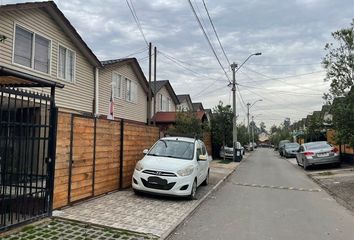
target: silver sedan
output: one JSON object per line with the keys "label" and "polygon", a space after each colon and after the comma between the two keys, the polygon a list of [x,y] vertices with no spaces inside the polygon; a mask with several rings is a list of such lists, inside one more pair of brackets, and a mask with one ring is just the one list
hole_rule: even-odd
{"label": "silver sedan", "polygon": [[340,165],[340,161],[338,149],[334,147],[333,147],[328,143],[324,141],[319,141],[321,142],[312,142],[306,143],[301,145],[296,156],[297,164],[303,166],[304,169],[307,170],[309,166],[313,165],[332,164]]}

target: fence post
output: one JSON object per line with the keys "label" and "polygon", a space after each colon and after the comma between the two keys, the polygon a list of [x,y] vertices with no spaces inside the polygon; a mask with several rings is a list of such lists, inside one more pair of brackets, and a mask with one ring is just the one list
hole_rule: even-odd
{"label": "fence post", "polygon": [[122,189],[123,187],[123,162],[124,158],[123,154],[124,154],[123,148],[124,144],[124,119],[121,119],[120,136],[120,160],[119,177],[119,189]]}
{"label": "fence post", "polygon": [[93,154],[93,165],[92,182],[92,196],[95,196],[94,192],[95,190],[95,176],[96,160],[96,135],[97,131],[96,133],[97,125],[97,118],[95,115],[94,120],[94,137]]}
{"label": "fence post", "polygon": [[49,157],[47,162],[48,166],[49,174],[48,173],[49,179],[49,201],[48,206],[49,216],[53,215],[52,214],[54,198],[54,185],[55,173],[56,155],[57,133],[57,125],[58,113],[58,109],[55,105],[54,100],[54,96],[52,96],[52,99],[50,113],[50,124],[51,128],[50,137],[49,153],[48,155]]}

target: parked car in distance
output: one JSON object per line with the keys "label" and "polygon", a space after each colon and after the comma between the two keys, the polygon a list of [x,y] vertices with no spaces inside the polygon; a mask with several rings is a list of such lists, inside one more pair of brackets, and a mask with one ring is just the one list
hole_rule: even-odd
{"label": "parked car in distance", "polygon": [[[232,160],[233,156],[233,148],[231,147],[226,146],[221,148],[219,154],[220,158],[231,158]],[[241,154],[243,155],[245,154],[245,150],[243,146],[242,146],[240,142],[237,142],[237,149],[241,149]]]}
{"label": "parked car in distance", "polygon": [[290,141],[288,140],[281,140],[278,145],[278,151],[281,156],[282,156],[283,152],[283,148],[285,143],[290,143]]}
{"label": "parked car in distance", "polygon": [[304,169],[307,170],[309,166],[314,165],[331,164],[335,164],[340,167],[340,160],[339,156],[338,149],[330,145],[328,142],[324,141],[320,141],[318,142],[312,142],[306,143],[301,145],[298,152],[296,156],[296,158],[298,165],[303,166]]}
{"label": "parked car in distance", "polygon": [[285,143],[283,149],[283,156],[287,158],[290,157],[296,157],[296,153],[297,154],[300,147],[301,146],[297,143]]}
{"label": "parked car in distance", "polygon": [[145,192],[160,195],[187,196],[190,199],[195,199],[197,188],[202,184],[207,185],[209,181],[209,157],[205,145],[201,140],[183,137],[165,137],[157,141],[150,150],[146,149],[144,151],[145,156],[136,164],[132,179],[132,185],[133,189],[136,193]]}

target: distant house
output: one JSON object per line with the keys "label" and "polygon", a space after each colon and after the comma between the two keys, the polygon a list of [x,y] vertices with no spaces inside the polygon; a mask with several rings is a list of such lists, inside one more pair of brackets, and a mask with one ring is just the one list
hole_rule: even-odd
{"label": "distant house", "polygon": [[154,82],[151,83],[151,88],[153,95],[151,106],[151,115],[153,118],[154,112],[153,113],[154,108],[153,106],[154,102],[154,98],[156,98],[156,113],[159,112],[175,112],[179,103],[179,102],[178,98],[173,89],[169,81],[170,80],[159,80],[161,81],[156,81],[156,86]]}
{"label": "distant house", "polygon": [[104,61],[101,62],[103,67],[99,72],[99,115],[108,115],[111,93],[114,99],[114,117],[147,123],[147,113],[148,83],[140,66],[136,58],[126,58],[124,59],[119,59]]}
{"label": "distant house", "polygon": [[177,95],[179,102],[178,106],[177,107],[177,111],[182,111],[184,112],[189,111],[193,111],[193,106],[191,98],[189,94],[183,94],[181,95]]}
{"label": "distant house", "polygon": [[193,109],[193,111],[197,112],[200,111],[204,111],[204,108],[202,103],[200,102],[196,102],[198,103],[192,103]]}

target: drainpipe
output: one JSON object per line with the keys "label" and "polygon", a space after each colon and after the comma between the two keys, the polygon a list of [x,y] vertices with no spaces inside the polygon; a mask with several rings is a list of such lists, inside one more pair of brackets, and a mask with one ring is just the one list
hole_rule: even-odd
{"label": "drainpipe", "polygon": [[95,98],[95,105],[94,116],[96,116],[96,118],[99,114],[99,70],[96,66],[95,69],[95,94],[94,92]]}

